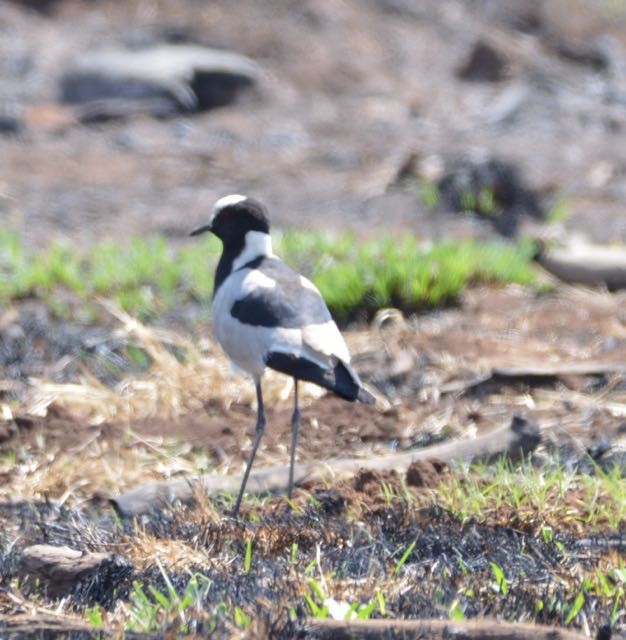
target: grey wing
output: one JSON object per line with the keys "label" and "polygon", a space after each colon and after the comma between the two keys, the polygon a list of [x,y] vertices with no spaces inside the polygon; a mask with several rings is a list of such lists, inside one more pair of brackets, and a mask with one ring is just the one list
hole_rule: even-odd
{"label": "grey wing", "polygon": [[230,312],[232,316],[244,324],[267,327],[300,328],[322,324],[333,320],[319,291],[307,280],[278,260],[265,260],[257,269],[274,286],[253,287],[247,294],[233,303]]}

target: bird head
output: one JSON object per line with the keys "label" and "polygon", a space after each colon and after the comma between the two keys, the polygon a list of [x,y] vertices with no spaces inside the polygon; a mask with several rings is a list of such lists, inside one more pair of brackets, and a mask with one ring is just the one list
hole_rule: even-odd
{"label": "bird head", "polygon": [[266,208],[258,200],[242,195],[234,194],[222,197],[215,203],[211,217],[208,223],[200,226],[191,231],[190,235],[195,236],[210,231],[227,244],[239,244],[249,231],[269,234],[269,225]]}

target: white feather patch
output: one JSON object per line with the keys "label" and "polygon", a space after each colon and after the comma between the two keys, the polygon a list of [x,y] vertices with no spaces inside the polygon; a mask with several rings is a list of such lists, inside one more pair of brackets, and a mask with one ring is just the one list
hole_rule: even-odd
{"label": "white feather patch", "polygon": [[306,349],[328,356],[335,357],[347,363],[350,363],[350,355],[348,349],[342,336],[334,321],[331,320],[326,323],[306,326],[302,330],[302,342]]}
{"label": "white feather patch", "polygon": [[220,212],[224,208],[231,205],[235,205],[246,200],[247,196],[242,195],[238,194],[231,194],[218,199],[213,208],[212,214],[209,220],[209,224],[213,223],[216,217]]}
{"label": "white feather patch", "polygon": [[229,194],[231,195],[224,196],[217,200],[214,206],[214,212],[218,212],[222,209],[228,206],[235,205],[246,200],[247,198],[246,196],[238,194]]}
{"label": "white feather patch", "polygon": [[298,277],[300,278],[300,282],[302,286],[313,291],[314,291],[319,294],[319,291],[315,285],[309,280],[305,277],[301,275]]}
{"label": "white feather patch", "polygon": [[272,242],[270,235],[264,232],[256,231],[248,231],[245,235],[245,244],[242,251],[233,262],[233,270],[237,270],[246,264],[259,257],[273,257]]}

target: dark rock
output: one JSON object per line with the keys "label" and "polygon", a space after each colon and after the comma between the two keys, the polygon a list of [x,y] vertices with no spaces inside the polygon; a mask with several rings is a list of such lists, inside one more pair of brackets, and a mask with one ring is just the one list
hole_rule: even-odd
{"label": "dark rock", "polygon": [[483,158],[466,157],[453,163],[450,169],[438,183],[440,197],[447,206],[458,212],[474,212],[490,220],[496,230],[506,236],[512,236],[516,233],[520,216],[543,217],[544,213],[537,195],[522,182],[515,167],[509,163],[491,157]]}
{"label": "dark rock", "polygon": [[346,508],[346,499],[341,493],[334,489],[323,490],[319,490],[315,492],[315,498],[318,500],[320,509],[325,513],[329,515],[338,515],[344,512]]}
{"label": "dark rock", "polygon": [[141,49],[113,49],[84,54],[63,76],[60,83],[60,94],[63,102],[81,105],[79,119],[87,121],[124,117],[139,112],[146,112],[158,116],[165,116],[181,112],[201,111],[229,104],[237,98],[241,90],[250,87],[257,81],[258,69],[253,61],[238,54],[191,45],[160,45]]}
{"label": "dark rock", "polygon": [[588,455],[594,460],[598,460],[604,456],[611,448],[611,443],[608,439],[603,437],[598,441],[589,446],[587,450]]}
{"label": "dark rock", "polygon": [[12,110],[6,110],[0,109],[0,135],[16,135],[22,132],[23,127],[23,123],[18,114]]}
{"label": "dark rock", "polygon": [[48,16],[53,14],[59,1],[60,0],[10,0],[15,4],[23,6],[38,13]]}
{"label": "dark rock", "polygon": [[457,76],[463,80],[478,82],[498,82],[506,78],[508,62],[506,57],[495,49],[493,46],[479,39],[474,45],[471,51],[467,62],[458,69]]}
{"label": "dark rock", "polygon": [[617,468],[622,479],[626,477],[626,452],[622,451],[617,451],[611,454],[603,456],[598,463],[600,470],[607,474],[614,473]]}

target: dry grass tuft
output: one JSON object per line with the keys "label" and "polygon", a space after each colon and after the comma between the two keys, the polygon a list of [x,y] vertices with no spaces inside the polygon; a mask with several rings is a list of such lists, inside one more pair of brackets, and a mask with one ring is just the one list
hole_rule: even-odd
{"label": "dry grass tuft", "polygon": [[69,451],[49,450],[44,454],[28,454],[16,464],[12,465],[11,480],[0,487],[0,498],[9,500],[32,499],[54,500],[59,506],[66,503],[74,505],[95,496],[110,496],[147,480],[168,478],[180,473],[197,473],[196,465],[183,444],[171,447],[168,454],[159,450],[148,441],[138,441],[130,432],[116,440],[111,440],[95,438],[89,445],[79,452]]}
{"label": "dry grass tuft", "polygon": [[202,568],[206,571],[207,566],[210,566],[211,562],[209,555],[204,550],[193,547],[180,540],[158,538],[144,531],[136,530],[126,545],[122,545],[125,554],[133,563],[137,571],[142,571],[159,563],[167,572],[182,572]]}
{"label": "dry grass tuft", "polygon": [[[52,402],[93,426],[107,421],[126,422],[154,417],[174,417],[188,411],[200,409],[208,398],[220,398],[229,403],[234,401],[253,404],[255,400],[254,387],[247,378],[233,371],[225,355],[211,342],[207,340],[198,345],[172,331],[147,327],[110,302],[100,302],[121,324],[120,332],[123,339],[131,339],[140,345],[154,362],[145,377],[124,379],[113,388],[107,387],[86,371],[79,384],[58,384],[39,379],[33,380],[34,389],[29,400],[30,413],[42,414]],[[264,397],[273,404],[284,403],[292,391],[292,379],[269,370],[264,379]],[[303,385],[302,397],[310,399],[320,396],[324,391],[313,385]],[[172,347],[185,354],[184,360],[180,360],[172,354]]]}

